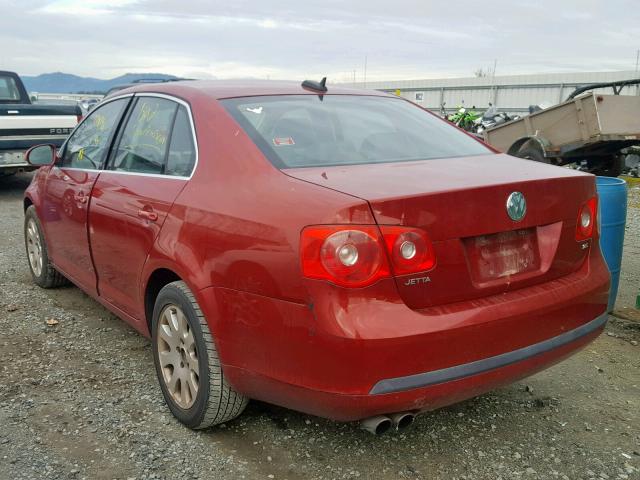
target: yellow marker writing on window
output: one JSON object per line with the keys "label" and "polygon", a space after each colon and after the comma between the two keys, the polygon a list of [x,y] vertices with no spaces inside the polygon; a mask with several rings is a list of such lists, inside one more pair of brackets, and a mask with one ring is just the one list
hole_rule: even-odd
{"label": "yellow marker writing on window", "polygon": [[84,156],[84,148],[81,148],[78,152],[78,160],[83,160]]}

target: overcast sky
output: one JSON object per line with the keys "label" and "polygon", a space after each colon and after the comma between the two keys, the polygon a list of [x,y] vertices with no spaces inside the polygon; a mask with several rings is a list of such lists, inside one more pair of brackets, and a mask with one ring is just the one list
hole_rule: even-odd
{"label": "overcast sky", "polygon": [[367,80],[375,80],[471,76],[479,68],[491,68],[497,58],[497,74],[616,70],[634,70],[640,42],[640,13],[637,0],[568,1],[560,0],[437,1],[433,0],[227,0],[223,2],[198,0],[0,0],[0,69],[14,70],[25,75],[58,71],[107,79],[128,72],[168,73],[195,78],[318,78],[326,74],[332,81],[343,81],[362,80],[367,56]]}

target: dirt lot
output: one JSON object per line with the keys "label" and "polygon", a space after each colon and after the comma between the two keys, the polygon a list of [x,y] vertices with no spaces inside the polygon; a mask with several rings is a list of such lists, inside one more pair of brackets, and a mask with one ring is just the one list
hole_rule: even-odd
{"label": "dirt lot", "polygon": [[616,303],[616,308],[634,307],[637,295],[640,294],[640,178],[630,178],[626,178],[629,184],[629,195],[627,221],[624,249],[623,263],[620,282],[621,284]]}
{"label": "dirt lot", "polygon": [[[210,431],[195,433],[177,424],[165,407],[156,381],[149,342],[74,287],[45,291],[32,285],[23,249],[21,195],[30,178],[26,175],[0,181],[0,344],[3,354],[0,369],[0,479],[129,479],[227,478],[266,479],[418,478],[427,479],[623,479],[640,477],[640,324],[613,319],[607,327],[607,333],[570,360],[527,380],[492,393],[418,418],[412,428],[403,433],[374,437],[352,424],[338,424],[254,401],[240,419]],[[640,281],[640,187],[632,191],[619,306],[633,307]],[[57,320],[57,325],[47,326],[47,319]]]}

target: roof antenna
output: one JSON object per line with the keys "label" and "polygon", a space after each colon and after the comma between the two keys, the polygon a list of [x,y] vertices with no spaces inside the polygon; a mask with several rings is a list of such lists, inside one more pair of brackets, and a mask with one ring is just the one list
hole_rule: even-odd
{"label": "roof antenna", "polygon": [[315,81],[311,80],[304,80],[302,83],[302,87],[308,89],[321,92],[327,92],[328,90],[326,86],[326,82],[327,78],[323,77],[320,82]]}

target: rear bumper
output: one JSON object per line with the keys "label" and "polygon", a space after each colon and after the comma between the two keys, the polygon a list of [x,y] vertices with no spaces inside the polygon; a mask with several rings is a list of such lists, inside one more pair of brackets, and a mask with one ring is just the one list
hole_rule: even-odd
{"label": "rear bumper", "polygon": [[382,380],[376,383],[369,394],[386,394],[434,385],[453,381],[501,368],[520,362],[525,362],[531,358],[560,348],[573,343],[596,332],[601,331],[608,319],[608,314],[603,314],[595,319],[575,329],[532,345],[491,357],[464,364],[428,372]]}
{"label": "rear bumper", "polygon": [[0,150],[0,168],[18,168],[20,167],[29,166],[24,157],[25,150]]}
{"label": "rear bumper", "polygon": [[480,373],[448,381],[391,393],[357,395],[341,394],[309,389],[285,383],[250,372],[232,367],[225,368],[225,372],[232,380],[234,386],[251,395],[257,392],[268,392],[268,398],[263,400],[310,414],[339,421],[355,421],[374,416],[409,411],[415,414],[430,411],[475,397],[532,375],[566,359],[595,339],[604,330],[602,325],[595,330],[572,341],[555,348],[502,367],[489,369]]}
{"label": "rear bumper", "polygon": [[357,420],[368,416],[409,410],[418,412],[437,408],[466,399],[530,375],[563,359],[597,337],[603,328],[609,288],[609,273],[599,252],[594,252],[579,271],[557,280],[491,297],[414,311],[398,299],[393,282],[379,282],[374,293],[343,292],[322,282],[313,282],[309,289],[315,303],[305,305],[223,288],[211,288],[200,291],[198,300],[211,326],[227,378],[236,389],[249,397],[335,420]]}
{"label": "rear bumper", "polygon": [[13,173],[23,171],[32,171],[37,168],[27,163],[24,157],[25,150],[0,150],[0,173]]}

